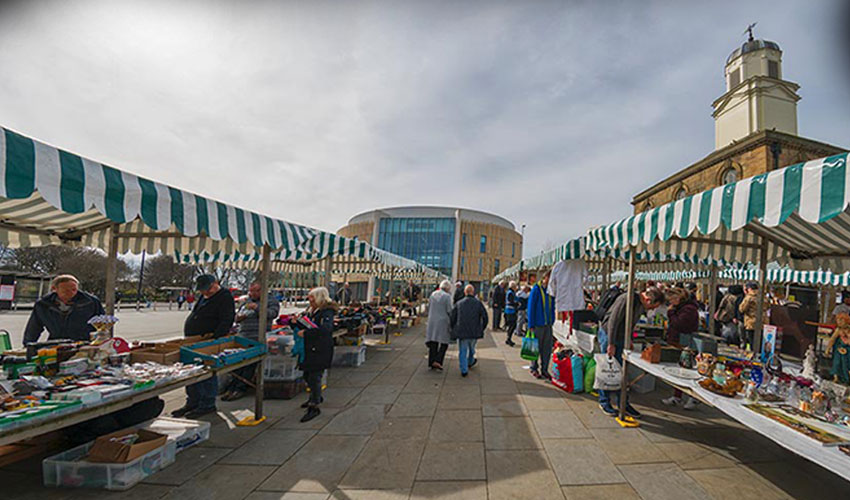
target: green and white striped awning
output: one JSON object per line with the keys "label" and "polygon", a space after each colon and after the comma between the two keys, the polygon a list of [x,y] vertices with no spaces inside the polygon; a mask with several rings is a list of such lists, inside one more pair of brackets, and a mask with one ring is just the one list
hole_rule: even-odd
{"label": "green and white striped awning", "polygon": [[850,173],[846,153],[791,166],[729,184],[682,199],[589,231],[588,246],[593,250],[636,248],[641,251],[671,255],[684,255],[733,263],[757,262],[763,237],[766,243],[768,260],[797,269],[833,269],[842,270],[850,268],[850,215],[846,210],[850,201]]}
{"label": "green and white striped awning", "polygon": [[140,177],[51,146],[0,127],[0,244],[12,247],[35,246],[66,243],[106,248],[112,226],[118,223],[119,251],[197,252],[239,251],[248,253],[267,244],[274,250],[295,249],[318,234],[318,230],[255,213]]}
{"label": "green and white striped awning", "polygon": [[[360,272],[374,275],[385,269],[395,268],[397,273],[412,276],[424,275],[428,277],[444,277],[440,273],[417,262],[376,248],[363,241],[327,233],[319,233],[303,243],[296,249],[275,252],[271,253],[271,270],[279,272],[289,264],[298,264],[302,266],[311,266],[320,272],[324,259],[331,258],[333,262],[332,273],[353,273]],[[258,269],[263,256],[257,251],[246,253],[235,250],[231,251],[182,253],[178,251],[172,252],[175,261],[194,265],[208,263],[214,263],[226,267]]]}

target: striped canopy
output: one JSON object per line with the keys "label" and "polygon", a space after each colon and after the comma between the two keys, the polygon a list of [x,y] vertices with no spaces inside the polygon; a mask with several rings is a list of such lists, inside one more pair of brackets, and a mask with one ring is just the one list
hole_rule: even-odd
{"label": "striped canopy", "polygon": [[265,244],[276,250],[293,250],[318,234],[318,230],[255,213],[140,177],[51,146],[0,127],[0,244],[11,247],[36,246],[67,243],[107,248],[110,227],[118,223],[119,251],[161,251],[165,253],[206,251],[251,252]]}
{"label": "striped canopy", "polygon": [[[823,270],[813,271],[803,271],[786,268],[779,269],[768,269],[766,279],[769,283],[780,284],[790,283],[806,285],[850,286],[850,272],[838,273]],[[678,270],[650,271],[636,271],[636,279],[640,281],[681,281],[704,280],[710,278],[710,271],[702,269],[682,269]],[[754,268],[744,269],[726,268],[728,269],[719,270],[717,276],[719,280],[728,281],[758,281],[759,275],[759,270]],[[625,279],[628,275],[622,272],[616,275],[617,279]]]}
{"label": "striped canopy", "polygon": [[768,260],[799,269],[825,268],[842,270],[850,267],[850,215],[846,210],[850,201],[850,173],[846,153],[790,166],[693,195],[589,231],[588,244],[592,250],[636,248],[640,251],[673,255],[688,255],[701,259],[742,263],[758,261],[762,238],[766,244]]}

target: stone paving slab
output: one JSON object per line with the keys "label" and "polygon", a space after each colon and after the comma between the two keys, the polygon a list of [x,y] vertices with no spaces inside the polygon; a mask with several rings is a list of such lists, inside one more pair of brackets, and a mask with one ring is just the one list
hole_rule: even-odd
{"label": "stone paving slab", "polygon": [[542,443],[530,418],[522,417],[484,417],[485,446],[486,450],[515,450],[542,449]]}
{"label": "stone paving slab", "polygon": [[690,476],[673,463],[666,464],[647,464],[625,465],[618,467],[623,475],[642,498],[650,498],[660,500],[701,500],[711,498],[705,490]]}
{"label": "stone paving slab", "polygon": [[356,405],[342,410],[321,430],[321,434],[356,435],[371,435],[377,430],[381,422],[386,416],[386,405]]}
{"label": "stone paving slab", "polygon": [[331,493],[364,447],[369,438],[365,436],[330,436],[320,435],[312,439],[281,467],[276,470],[258,489],[265,490]]}
{"label": "stone paving slab", "polygon": [[640,497],[629,484],[622,484],[591,485],[577,486],[563,486],[562,490],[567,500],[640,500]]}
{"label": "stone paving slab", "polygon": [[489,394],[481,396],[482,406],[482,414],[486,417],[508,417],[527,416],[528,412],[519,394],[514,393],[512,394]]}
{"label": "stone paving slab", "polygon": [[584,426],[581,421],[572,410],[531,410],[530,415],[538,434],[543,438],[564,438],[568,439],[587,438],[592,437],[590,433]]}
{"label": "stone paving slab", "polygon": [[199,473],[208,468],[234,450],[227,448],[215,448],[195,446],[180,453],[179,458],[174,464],[147,478],[144,482],[150,484],[168,485],[179,486],[186,482]]}
{"label": "stone paving slab", "polygon": [[437,482],[423,481],[417,481],[414,485],[410,495],[410,500],[487,500],[487,483],[484,481],[441,481]]}
{"label": "stone paving slab", "polygon": [[432,417],[435,413],[439,397],[439,394],[425,393],[427,394],[406,394],[402,393],[396,400],[387,416],[390,417]]}
{"label": "stone paving slab", "polygon": [[493,450],[486,453],[488,485],[488,500],[563,500],[563,495],[545,454],[540,450]]}
{"label": "stone paving slab", "polygon": [[620,483],[626,481],[608,456],[594,439],[543,439],[544,447],[549,457],[553,469],[561,485],[578,485]]}
{"label": "stone paving slab", "polygon": [[274,471],[275,467],[254,465],[249,466],[239,465],[213,465],[165,496],[165,500],[241,500],[252,491]]}
{"label": "stone paving slab", "polygon": [[734,468],[693,470],[687,472],[712,498],[723,500],[787,500],[791,497],[766,481],[742,467],[732,467]]}
{"label": "stone paving slab", "polygon": [[482,416],[480,410],[438,410],[435,415],[431,424],[429,436],[429,441],[446,442],[469,442],[484,441],[484,436],[482,426]]}
{"label": "stone paving slab", "polygon": [[484,462],[484,442],[467,442],[457,443],[428,441],[416,477],[420,481],[471,480],[486,480],[486,474]]}
{"label": "stone paving slab", "polygon": [[315,430],[273,430],[265,431],[221,459],[218,463],[240,465],[281,465],[289,459],[300,448],[316,434]]}
{"label": "stone paving slab", "polygon": [[398,441],[393,439],[378,439],[372,438],[356,460],[349,469],[339,484],[339,489],[409,489],[413,484],[426,441],[408,440],[400,445]]}

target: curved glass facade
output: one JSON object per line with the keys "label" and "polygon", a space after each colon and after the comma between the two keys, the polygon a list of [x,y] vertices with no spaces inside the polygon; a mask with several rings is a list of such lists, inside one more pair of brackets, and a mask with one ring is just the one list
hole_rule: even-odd
{"label": "curved glass facade", "polygon": [[456,220],[452,218],[381,218],[379,223],[378,240],[378,247],[382,249],[416,261],[450,276],[452,272]]}

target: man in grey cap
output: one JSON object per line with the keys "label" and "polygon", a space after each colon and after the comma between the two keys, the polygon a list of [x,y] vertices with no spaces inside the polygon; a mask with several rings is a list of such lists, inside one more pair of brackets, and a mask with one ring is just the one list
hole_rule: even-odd
{"label": "man in grey cap", "polygon": [[[184,323],[184,336],[212,334],[216,338],[224,336],[230,332],[234,322],[235,312],[234,300],[230,292],[222,288],[215,276],[208,274],[197,276],[196,283],[196,288],[202,296],[195,303],[192,311]],[[184,417],[193,419],[216,411],[216,399],[218,391],[218,378],[214,376],[209,379],[186,387],[187,396],[186,405],[171,413],[175,417]]]}

